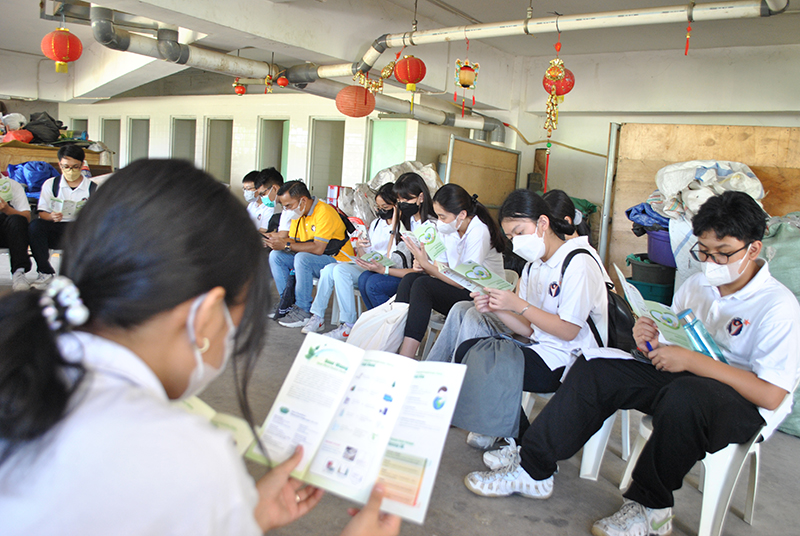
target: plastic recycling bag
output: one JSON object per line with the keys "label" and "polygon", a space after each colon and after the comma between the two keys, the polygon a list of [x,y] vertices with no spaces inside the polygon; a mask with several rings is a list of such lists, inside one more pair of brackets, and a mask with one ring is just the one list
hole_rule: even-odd
{"label": "plastic recycling bag", "polygon": [[62,174],[48,163],[41,161],[32,161],[19,164],[12,164],[8,166],[8,176],[26,187],[26,195],[31,198],[39,198],[42,185],[48,178],[54,177],[58,177]]}

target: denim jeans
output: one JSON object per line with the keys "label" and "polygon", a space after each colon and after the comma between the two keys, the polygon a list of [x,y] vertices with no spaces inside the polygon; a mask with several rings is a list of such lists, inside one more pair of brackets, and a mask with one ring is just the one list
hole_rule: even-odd
{"label": "denim jeans", "polygon": [[366,271],[359,276],[358,285],[363,300],[368,310],[385,303],[390,298],[395,295],[401,279],[397,277],[380,274],[370,271]]}
{"label": "denim jeans", "polygon": [[331,295],[335,290],[340,310],[340,321],[350,325],[355,323],[357,316],[354,288],[363,269],[354,264],[337,262],[324,267],[319,278],[316,295],[310,309],[311,313],[323,318]]}
{"label": "denim jeans", "polygon": [[282,295],[290,271],[294,268],[296,280],[295,290],[297,306],[308,313],[312,304],[313,279],[320,276],[321,270],[329,264],[337,262],[332,256],[315,254],[303,252],[295,253],[289,253],[279,250],[273,250],[269,256],[270,267],[278,292]]}

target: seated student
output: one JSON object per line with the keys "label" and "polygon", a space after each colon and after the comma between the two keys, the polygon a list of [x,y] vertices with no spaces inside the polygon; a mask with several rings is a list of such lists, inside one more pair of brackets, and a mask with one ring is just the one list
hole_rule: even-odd
{"label": "seated student", "polygon": [[[431,361],[451,361],[457,348],[462,343],[470,339],[488,337],[501,333],[511,333],[511,329],[507,326],[493,313],[483,313],[476,309],[474,302],[458,302],[447,315],[446,320],[427,357]],[[577,218],[580,213],[576,211],[573,203],[569,196],[561,190],[550,190],[542,196],[550,208],[551,215],[555,219],[566,220],[568,224],[573,224],[573,218]],[[596,259],[602,270],[605,282],[611,281],[595,249],[590,246],[587,238],[588,226],[577,225],[573,233],[564,236],[566,240],[576,240],[571,245],[576,245],[590,252]],[[517,290],[519,294],[519,282]]]}
{"label": "seated student", "polygon": [[35,288],[43,288],[53,279],[55,271],[49,261],[49,249],[58,249],[63,235],[97,187],[91,180],[83,177],[81,170],[85,156],[84,150],[74,144],[60,147],[57,154],[62,173],[61,177],[50,178],[43,183],[38,204],[38,218],[31,221],[29,225],[29,237],[31,252],[37,265],[38,277],[32,284]]}
{"label": "seated student", "polygon": [[[483,205],[477,201],[477,196],[472,196],[462,187],[453,183],[442,186],[433,197],[433,207],[438,217],[437,230],[443,236],[446,252],[446,264],[453,268],[467,262],[477,262],[496,274],[504,274],[502,254],[505,244],[497,224]],[[446,315],[455,303],[470,299],[470,292],[443,275],[422,249],[418,248],[412,241],[405,239],[407,245],[422,271],[405,275],[398,288],[396,301],[409,304],[408,317],[405,328],[403,342],[398,353],[408,357],[415,355],[427,328],[432,309]]]}
{"label": "seated student", "polygon": [[366,270],[359,277],[358,283],[362,298],[367,308],[371,309],[388,301],[396,292],[402,278],[413,271],[413,257],[402,240],[402,231],[413,231],[421,224],[435,218],[429,190],[423,178],[416,173],[408,172],[400,176],[394,184],[393,191],[397,199],[396,210],[398,214],[392,229],[392,234],[396,249],[399,253],[402,263],[392,267],[387,267],[377,263],[357,259],[355,263]]}
{"label": "seated student", "polygon": [[[199,393],[233,360],[237,392],[246,393],[253,366],[265,341],[264,314],[269,295],[265,254],[244,208],[221,183],[186,162],[140,160],[112,175],[64,238],[62,277],[54,279],[44,292],[13,293],[0,298],[0,377],[0,400],[0,521],[3,535],[66,534],[96,536],[113,534],[146,535],[172,534],[256,536],[296,520],[317,506],[324,492],[290,477],[290,471],[301,461],[302,449],[254,483],[233,446],[231,435],[169,403]],[[344,531],[346,535],[387,536],[399,533],[400,518],[379,514],[381,492],[379,488]],[[246,396],[240,396],[241,411],[252,422]]]}
{"label": "seated student", "polygon": [[[324,267],[319,278],[316,295],[310,309],[312,315],[302,329],[302,333],[319,332],[324,326],[324,317],[331,295],[335,290],[340,312],[340,326],[324,335],[345,341],[348,337],[357,317],[354,289],[360,275],[365,270],[353,262],[339,262]],[[375,198],[379,216],[369,226],[366,237],[360,236],[357,243],[356,258],[374,251],[390,259],[393,245],[391,230],[394,218],[396,200],[391,183],[386,183],[378,191]]]}
{"label": "seated student", "polygon": [[28,225],[30,221],[30,206],[23,186],[15,180],[6,177],[0,176],[0,247],[8,247],[12,274],[12,290],[17,291],[29,290],[30,286],[25,274],[32,268],[28,252]]}
{"label": "seated student", "polygon": [[243,178],[242,183],[245,199],[248,203],[247,209],[256,227],[262,234],[266,233],[274,213],[278,190],[284,182],[282,175],[275,168],[271,167],[258,171],[251,171]]}
{"label": "seated student", "polygon": [[[740,192],[729,191],[704,203],[691,223],[697,240],[691,254],[703,265],[703,272],[690,277],[675,294],[672,307],[676,313],[690,307],[721,349],[728,364],[678,346],[664,345],[653,321],[639,317],[632,335],[651,363],[627,359],[578,359],[562,385],[524,434],[519,458],[497,471],[470,473],[464,481],[469,489],[482,496],[505,496],[518,493],[531,498],[546,498],[551,496],[557,461],[572,457],[617,409],[636,409],[653,416],[653,431],[636,464],[624,504],[616,514],[596,522],[591,532],[596,535],[671,534],[673,491],[681,487],[685,474],[708,452],[716,452],[731,443],[747,442],[765,423],[764,417],[771,415],[800,376],[800,306],[792,293],[770,275],[768,263],[759,258],[767,215],[749,195]],[[761,432],[767,438],[772,430]]]}
{"label": "seated student", "polygon": [[[563,219],[555,217],[547,203],[538,195],[528,190],[518,189],[510,194],[499,209],[499,219],[504,232],[511,239],[514,252],[527,261],[520,279],[517,292],[486,289],[487,295],[474,295],[476,311],[483,313],[492,313],[515,333],[537,342],[522,348],[524,359],[523,391],[545,393],[555,392],[559,387],[563,376],[573,363],[575,349],[597,348],[597,342],[587,321],[590,316],[599,332],[607,333],[607,293],[601,268],[589,255],[579,254],[571,259],[562,279],[561,274],[563,262],[570,252],[584,248],[584,244],[564,238],[574,232],[574,226]],[[490,448],[498,438],[470,432],[467,443],[477,448]],[[469,349],[480,339],[472,339],[461,344],[456,351],[455,361],[461,362]],[[520,437],[528,424],[527,417],[520,411]]]}
{"label": "seated student", "polygon": [[288,238],[284,239],[279,236],[268,237],[267,242],[272,251],[269,257],[271,271],[279,294],[283,293],[289,273],[294,269],[296,281],[295,287],[296,303],[288,314],[278,322],[284,327],[302,327],[311,316],[310,309],[312,301],[313,279],[319,277],[322,269],[327,265],[338,261],[348,261],[347,255],[353,256],[353,250],[346,232],[345,225],[336,209],[316,198],[311,196],[306,186],[301,180],[287,182],[280,187],[277,193],[280,203],[291,216],[291,227]]}

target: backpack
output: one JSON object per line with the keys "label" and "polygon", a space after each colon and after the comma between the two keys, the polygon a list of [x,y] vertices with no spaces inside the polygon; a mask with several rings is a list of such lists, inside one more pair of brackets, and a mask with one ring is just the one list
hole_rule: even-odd
{"label": "backpack", "polygon": [[64,127],[61,122],[56,120],[46,112],[39,112],[30,114],[30,120],[25,127],[33,136],[33,143],[52,143],[56,141],[60,138],[60,128]]}
{"label": "backpack", "polygon": [[[606,283],[608,303],[608,344],[604,345],[601,337],[591,317],[586,320],[599,346],[619,349],[628,352],[636,348],[636,344],[633,337],[632,330],[635,323],[635,318],[630,307],[623,297],[613,291],[614,285],[610,283]],[[579,254],[587,254],[599,265],[594,256],[586,249],[576,249],[568,254],[562,264],[561,275],[562,280],[568,265],[572,258]]]}
{"label": "backpack", "polygon": [[[53,197],[57,198],[60,190],[60,177],[55,177],[53,181],[52,190]],[[97,183],[90,180],[89,189],[89,194],[90,196],[96,191],[97,187]]]}

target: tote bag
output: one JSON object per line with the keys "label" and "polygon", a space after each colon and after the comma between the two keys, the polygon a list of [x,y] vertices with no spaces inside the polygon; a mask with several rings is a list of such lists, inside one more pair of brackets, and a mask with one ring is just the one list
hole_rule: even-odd
{"label": "tote bag", "polygon": [[354,345],[365,350],[381,350],[396,353],[402,343],[408,312],[408,304],[396,302],[393,296],[389,301],[362,314],[354,325],[346,343]]}

